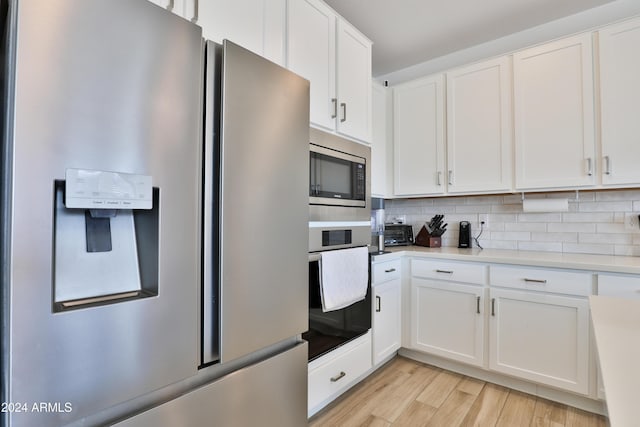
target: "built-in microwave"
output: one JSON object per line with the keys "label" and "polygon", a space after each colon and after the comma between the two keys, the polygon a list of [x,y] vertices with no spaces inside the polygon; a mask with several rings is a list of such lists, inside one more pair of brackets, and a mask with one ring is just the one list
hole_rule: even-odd
{"label": "built-in microwave", "polygon": [[310,221],[333,221],[370,220],[370,147],[312,128],[310,132],[310,172],[309,187]]}

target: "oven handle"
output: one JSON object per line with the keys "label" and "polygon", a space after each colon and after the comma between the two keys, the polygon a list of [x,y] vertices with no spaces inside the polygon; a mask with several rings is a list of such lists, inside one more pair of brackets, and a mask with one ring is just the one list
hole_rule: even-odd
{"label": "oven handle", "polygon": [[321,254],[319,253],[310,253],[309,256],[309,262],[311,262],[320,261],[321,257]]}

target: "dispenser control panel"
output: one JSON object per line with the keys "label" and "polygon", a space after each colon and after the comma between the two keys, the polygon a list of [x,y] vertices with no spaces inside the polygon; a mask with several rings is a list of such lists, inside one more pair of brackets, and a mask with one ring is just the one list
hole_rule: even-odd
{"label": "dispenser control panel", "polygon": [[65,207],[70,208],[95,209],[152,209],[153,201],[152,176],[103,171],[76,169],[66,169],[66,178]]}

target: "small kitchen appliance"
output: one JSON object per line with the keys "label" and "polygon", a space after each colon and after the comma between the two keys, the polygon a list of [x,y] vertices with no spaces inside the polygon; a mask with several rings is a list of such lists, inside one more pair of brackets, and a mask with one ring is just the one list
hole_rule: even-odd
{"label": "small kitchen appliance", "polygon": [[414,244],[414,240],[413,229],[411,225],[403,224],[386,224],[384,232],[384,242],[385,246],[408,246]]}
{"label": "small kitchen appliance", "polygon": [[472,248],[471,235],[471,226],[470,222],[466,221],[461,221],[459,224],[459,243],[458,248]]}

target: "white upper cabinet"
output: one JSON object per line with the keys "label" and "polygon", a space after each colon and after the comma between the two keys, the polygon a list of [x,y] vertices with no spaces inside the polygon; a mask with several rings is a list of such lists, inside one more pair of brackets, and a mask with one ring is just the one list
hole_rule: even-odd
{"label": "white upper cabinet", "polygon": [[435,194],[443,194],[445,190],[444,164],[445,154],[445,147],[443,135],[444,125],[444,79],[443,74],[420,79],[394,87],[393,92],[394,154],[394,195],[399,196],[411,196]]}
{"label": "white upper cabinet", "polygon": [[289,0],[287,12],[288,35],[287,40],[287,64],[288,68],[311,81],[311,103],[310,110],[311,122],[319,127],[364,141],[369,142],[371,137],[371,42],[338,16],[334,11],[319,0]]}
{"label": "white upper cabinet", "polygon": [[628,185],[640,183],[640,120],[638,114],[640,104],[640,19],[634,19],[603,29],[599,33],[600,82],[602,157],[602,184]]}
{"label": "white upper cabinet", "polygon": [[515,162],[516,180],[515,187],[520,190],[588,186],[594,185],[595,163],[592,45],[591,34],[583,34],[514,53]]}
{"label": "white upper cabinet", "polygon": [[337,126],[337,132],[364,141],[371,141],[372,82],[371,78],[372,58],[371,42],[356,29],[345,21],[340,18],[337,28],[337,96],[339,103],[339,110]]}
{"label": "white upper cabinet", "polygon": [[203,27],[203,37],[220,43],[223,39],[227,39],[252,51],[280,65],[284,65],[285,32],[286,0],[198,0],[198,18],[197,23]]}
{"label": "white upper cabinet", "polygon": [[512,187],[512,134],[513,130],[511,96],[511,63],[509,57],[503,57],[447,72],[447,151],[448,165],[447,176],[449,193],[489,192],[509,191]]}

